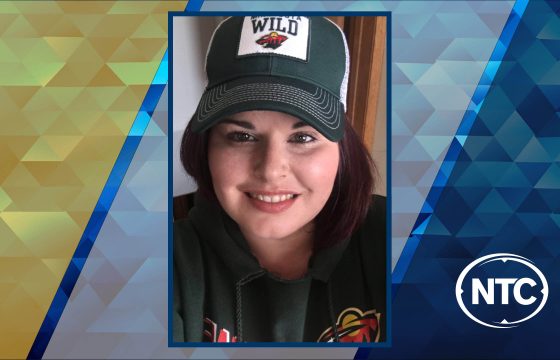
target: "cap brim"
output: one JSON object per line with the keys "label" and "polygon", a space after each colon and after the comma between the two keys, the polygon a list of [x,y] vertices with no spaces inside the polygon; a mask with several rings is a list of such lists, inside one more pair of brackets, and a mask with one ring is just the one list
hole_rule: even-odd
{"label": "cap brim", "polygon": [[318,130],[324,136],[333,142],[342,139],[344,127],[344,108],[338,97],[321,88],[297,79],[273,77],[246,77],[215,86],[215,87],[205,90],[193,119],[192,129],[196,132],[203,132],[225,117],[242,111],[259,110],[267,110],[278,111],[290,114],[299,118]]}

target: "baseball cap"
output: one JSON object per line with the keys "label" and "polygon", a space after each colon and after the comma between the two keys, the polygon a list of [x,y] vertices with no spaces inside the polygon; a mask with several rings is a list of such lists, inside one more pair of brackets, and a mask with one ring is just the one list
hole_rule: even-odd
{"label": "baseball cap", "polygon": [[206,71],[208,82],[192,121],[192,131],[204,132],[225,117],[239,112],[253,110],[270,110],[283,112],[297,117],[309,124],[331,141],[339,141],[343,136],[349,66],[348,48],[344,35],[338,26],[326,18],[295,16],[250,16],[226,18],[217,28],[212,37],[206,57]]}

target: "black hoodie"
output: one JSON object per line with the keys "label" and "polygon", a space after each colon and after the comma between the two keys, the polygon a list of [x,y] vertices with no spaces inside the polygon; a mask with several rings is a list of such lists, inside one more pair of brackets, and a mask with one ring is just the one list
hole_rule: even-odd
{"label": "black hoodie", "polygon": [[369,342],[386,341],[386,199],[375,195],[365,222],[349,239],[315,254],[311,257],[308,274],[302,279],[289,281],[278,279],[261,267],[251,252],[237,225],[221,208],[197,196],[187,219],[176,222],[174,228],[174,272],[173,337],[175,342],[226,342],[299,341]]}

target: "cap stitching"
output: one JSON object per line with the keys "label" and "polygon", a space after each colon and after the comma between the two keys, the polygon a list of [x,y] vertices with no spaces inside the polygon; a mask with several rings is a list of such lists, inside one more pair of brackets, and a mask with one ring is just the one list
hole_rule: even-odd
{"label": "cap stitching", "polygon": [[[326,91],[319,89],[310,97],[304,94],[309,94],[296,87],[276,84],[248,84],[238,86],[228,91],[225,91],[225,85],[219,86],[209,91],[205,94],[197,111],[197,122],[203,122],[211,116],[236,103],[260,100],[265,100],[279,102],[299,107],[313,116],[319,121],[332,129],[338,129],[340,121],[339,114],[339,109],[336,104],[328,99]],[[270,87],[283,91],[287,94],[293,94],[297,97],[289,97],[285,96],[280,92],[272,91]],[[258,90],[258,93],[248,92],[251,90]]]}
{"label": "cap stitching", "polygon": [[[199,117],[196,121],[202,122],[212,115],[237,102],[244,102],[258,100],[267,100],[281,102],[280,100],[287,104],[301,107],[304,106],[310,106],[311,108],[305,110],[316,117],[320,121],[326,124],[331,124],[335,121],[328,121],[325,119],[338,115],[338,109],[335,105],[333,108],[334,103],[323,98],[322,104],[326,100],[326,106],[329,106],[329,110],[321,112],[318,110],[325,109],[316,101],[311,101],[317,99],[287,97],[280,95],[276,92],[266,91],[256,94],[252,92],[240,91],[226,93],[226,96],[219,96],[222,94],[216,94],[218,89],[214,89],[202,102],[198,112]],[[291,93],[297,95],[302,95],[302,93],[296,91]],[[299,90],[301,89],[292,87],[291,89]],[[213,106],[218,102],[219,106]],[[251,90],[249,87],[247,90]]]}

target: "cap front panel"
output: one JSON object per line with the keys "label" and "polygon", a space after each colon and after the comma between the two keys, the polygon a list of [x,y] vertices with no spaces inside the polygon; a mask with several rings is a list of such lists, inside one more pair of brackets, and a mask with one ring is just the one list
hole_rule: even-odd
{"label": "cap front panel", "polygon": [[208,88],[211,88],[227,81],[230,81],[242,77],[256,75],[266,75],[270,74],[270,63],[266,56],[256,56],[239,59],[237,53],[240,43],[241,26],[244,18],[236,17],[232,17],[225,21],[214,36],[213,41],[208,52],[206,67],[208,78]]}

